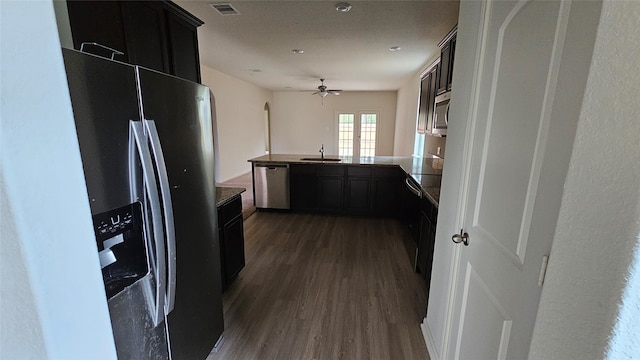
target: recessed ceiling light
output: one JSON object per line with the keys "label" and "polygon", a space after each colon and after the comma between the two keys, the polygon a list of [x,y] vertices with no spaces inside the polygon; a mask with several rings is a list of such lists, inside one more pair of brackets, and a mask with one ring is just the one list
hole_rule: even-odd
{"label": "recessed ceiling light", "polygon": [[335,5],[335,9],[340,12],[348,12],[351,10],[352,6],[351,4],[344,2],[340,2],[342,3],[336,3]]}
{"label": "recessed ceiling light", "polygon": [[295,54],[303,54],[304,52],[304,50],[300,49],[292,49],[291,52]]}
{"label": "recessed ceiling light", "polygon": [[393,52],[400,51],[401,49],[401,47],[399,46],[393,46],[388,49]]}

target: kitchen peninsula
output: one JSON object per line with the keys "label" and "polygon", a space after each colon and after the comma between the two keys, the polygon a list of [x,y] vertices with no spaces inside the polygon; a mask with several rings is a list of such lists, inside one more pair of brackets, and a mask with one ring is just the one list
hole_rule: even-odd
{"label": "kitchen peninsula", "polygon": [[[345,175],[349,177],[367,178],[367,172],[370,171],[375,182],[377,173],[385,173],[386,177],[411,177],[420,187],[423,194],[437,207],[439,202],[440,184],[444,159],[437,158],[402,157],[390,156],[380,156],[355,158],[346,156],[327,156],[327,160],[323,160],[318,156],[313,157],[308,155],[298,154],[270,154],[247,160],[254,165],[259,164],[287,164],[293,167],[291,171],[292,175],[291,183],[293,187],[296,174],[295,168],[299,165],[316,166],[315,171],[321,175],[331,171],[336,176]],[[295,199],[292,198],[292,210],[296,210],[294,206]],[[398,170],[392,176],[388,176],[394,169]],[[328,170],[324,167],[334,167],[334,171]],[[381,167],[387,167],[386,171],[381,171]],[[399,179],[404,183],[405,179]]]}

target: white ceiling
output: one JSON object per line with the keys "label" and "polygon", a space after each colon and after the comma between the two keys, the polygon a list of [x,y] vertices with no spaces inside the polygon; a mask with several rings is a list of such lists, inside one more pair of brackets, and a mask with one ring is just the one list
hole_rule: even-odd
{"label": "white ceiling", "polygon": [[[446,1],[419,0],[407,1],[349,1],[353,6],[350,12],[344,13],[335,10],[336,1],[315,0],[299,1],[238,1],[193,0],[175,2],[206,23],[198,29],[201,64],[268,89],[279,91],[311,90],[317,87],[323,77],[328,88],[356,91],[397,90],[432,57],[439,52],[437,44],[457,22],[459,5],[458,0]],[[222,16],[209,6],[210,3],[231,3],[242,15]],[[291,49],[303,49],[305,54],[292,54]],[[393,46],[399,46],[403,49],[394,53],[388,49]]]}

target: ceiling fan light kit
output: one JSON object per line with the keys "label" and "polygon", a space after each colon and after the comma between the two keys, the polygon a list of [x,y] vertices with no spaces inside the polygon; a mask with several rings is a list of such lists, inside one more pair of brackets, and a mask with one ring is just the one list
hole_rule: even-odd
{"label": "ceiling fan light kit", "polygon": [[313,93],[312,94],[312,95],[316,95],[316,94],[323,98],[329,94],[337,95],[341,95],[342,90],[331,89],[327,89],[327,88],[324,84],[324,79],[320,79],[321,81],[321,85],[317,87],[318,90]]}
{"label": "ceiling fan light kit", "polygon": [[341,12],[348,12],[351,10],[352,6],[351,4],[344,2],[339,2],[341,3],[336,3],[335,6],[336,11]]}

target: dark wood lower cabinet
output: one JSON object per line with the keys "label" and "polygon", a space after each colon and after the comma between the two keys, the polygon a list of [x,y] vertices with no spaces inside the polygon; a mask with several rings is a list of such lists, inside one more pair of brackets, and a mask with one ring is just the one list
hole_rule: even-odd
{"label": "dark wood lower cabinet", "polygon": [[367,215],[371,213],[371,179],[365,178],[347,178],[347,201],[346,208],[349,214],[358,215]]}
{"label": "dark wood lower cabinet", "polygon": [[403,189],[403,182],[406,174],[399,167],[381,166],[375,166],[373,170],[372,188],[373,214],[380,216],[400,217],[401,210],[400,194]]}
{"label": "dark wood lower cabinet", "polygon": [[290,201],[291,209],[295,211],[303,211],[312,212],[317,209],[318,191],[318,181],[316,165],[302,164],[290,164]]}
{"label": "dark wood lower cabinet", "polygon": [[399,217],[401,203],[399,199],[405,175],[401,169],[395,166],[356,165],[290,164],[290,195],[292,211],[313,212],[356,215]]}
{"label": "dark wood lower cabinet", "polygon": [[438,208],[427,199],[421,199],[420,220],[420,233],[418,241],[416,265],[416,269],[425,280],[427,287],[427,296],[428,296],[430,284],[432,264],[433,260],[433,252],[434,248]]}
{"label": "dark wood lower cabinet", "polygon": [[319,181],[319,194],[318,209],[325,212],[333,212],[342,213],[344,201],[344,183],[345,185],[344,177],[334,176],[320,176]]}
{"label": "dark wood lower cabinet", "polygon": [[345,208],[348,213],[354,215],[368,215],[372,213],[372,201],[371,197],[372,191],[371,167],[365,167],[349,166],[347,169],[347,180],[346,201]]}
{"label": "dark wood lower cabinet", "polygon": [[219,238],[222,273],[222,282],[223,292],[232,283],[245,265],[244,237],[241,196],[237,196],[236,198],[218,208],[218,216]]}

